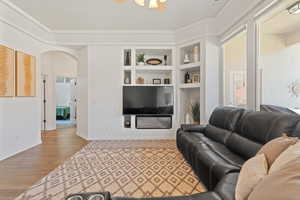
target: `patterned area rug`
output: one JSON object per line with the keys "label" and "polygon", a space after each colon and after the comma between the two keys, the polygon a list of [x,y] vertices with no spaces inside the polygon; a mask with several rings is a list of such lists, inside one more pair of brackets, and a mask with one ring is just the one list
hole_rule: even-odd
{"label": "patterned area rug", "polygon": [[196,177],[190,167],[185,161],[177,149],[174,141],[96,141],[90,143],[64,163],[25,192],[19,196],[16,200],[63,200],[67,195],[79,192],[86,192],[109,191],[115,196],[140,197],[156,197],[169,196],[186,195],[204,192],[205,188]]}

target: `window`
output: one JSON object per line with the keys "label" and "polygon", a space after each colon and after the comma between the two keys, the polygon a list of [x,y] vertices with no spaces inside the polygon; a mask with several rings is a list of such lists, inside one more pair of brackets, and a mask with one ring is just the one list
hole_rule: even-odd
{"label": "window", "polygon": [[[257,82],[258,88],[257,94],[259,97],[259,108],[263,111],[274,110],[300,113],[300,59],[299,55],[300,49],[300,29],[299,25],[300,15],[292,15],[285,9],[278,9],[264,17],[259,22],[259,51],[257,72],[258,76]],[[288,6],[287,4],[284,8]]]}
{"label": "window", "polygon": [[247,107],[247,40],[246,31],[243,31],[233,37],[225,43],[224,42],[223,49],[223,97],[224,105],[236,106],[241,107]]}
{"label": "window", "polygon": [[70,82],[74,80],[74,78],[66,77],[64,77],[58,76],[57,78],[56,76],[56,82],[59,83],[72,83]]}

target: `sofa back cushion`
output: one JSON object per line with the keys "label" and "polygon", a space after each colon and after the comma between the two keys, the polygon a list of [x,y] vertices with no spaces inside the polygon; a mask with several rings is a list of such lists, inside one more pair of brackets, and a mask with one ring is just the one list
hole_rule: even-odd
{"label": "sofa back cushion", "polygon": [[296,127],[292,134],[288,135],[291,137],[295,137],[300,138],[300,122],[299,122]]}
{"label": "sofa back cushion", "polygon": [[246,160],[256,155],[259,150],[260,150],[262,146],[261,144],[244,137],[239,135],[236,133],[232,133],[226,142],[226,145],[230,150],[239,155]]}
{"label": "sofa back cushion", "polygon": [[241,136],[260,144],[265,144],[271,140],[282,136],[282,133],[287,133],[288,136],[292,136],[295,134],[294,132],[297,126],[300,121],[300,116],[288,114],[279,113],[265,112],[247,112],[239,122],[237,126],[236,133]]}
{"label": "sofa back cushion", "polygon": [[227,140],[232,133],[233,132],[223,129],[219,128],[215,126],[209,125],[208,124],[205,130],[205,136],[206,136],[211,139],[222,144],[225,144]]}
{"label": "sofa back cushion", "polygon": [[230,131],[234,131],[236,127],[237,122],[240,120],[245,111],[244,109],[232,107],[219,107],[215,109],[212,114],[209,121],[209,124],[216,127]]}

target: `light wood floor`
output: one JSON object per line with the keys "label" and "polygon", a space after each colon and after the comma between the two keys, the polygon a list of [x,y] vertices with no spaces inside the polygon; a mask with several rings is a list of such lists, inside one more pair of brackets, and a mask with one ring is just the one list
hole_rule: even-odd
{"label": "light wood floor", "polygon": [[76,152],[80,150],[84,146],[89,142],[84,140],[75,134],[76,128],[68,128],[66,129],[59,129],[56,131],[50,131],[42,133],[43,144],[37,146],[33,148],[0,162],[0,200],[12,200],[39,180],[45,176],[51,171]]}

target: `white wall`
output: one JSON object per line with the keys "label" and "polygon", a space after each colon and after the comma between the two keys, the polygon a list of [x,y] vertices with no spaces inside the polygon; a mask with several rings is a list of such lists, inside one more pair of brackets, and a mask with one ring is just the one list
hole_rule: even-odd
{"label": "white wall", "polygon": [[[52,60],[50,55],[49,52],[48,52],[41,55],[41,74],[46,76],[45,77],[46,83],[45,82],[46,91],[45,89],[46,104],[45,108],[46,112],[46,122],[45,129],[48,130],[52,130],[56,129],[56,114],[52,111],[54,111],[56,106],[55,100],[55,84],[56,78],[54,75],[54,69],[51,64],[51,60]],[[42,103],[41,107],[42,106],[41,116],[43,116],[41,120],[41,127],[45,126],[44,125],[43,123],[44,117],[44,106]]]}
{"label": "white wall", "polygon": [[[77,60],[73,57],[63,52],[55,51],[51,51],[42,55],[41,60],[42,58],[42,74],[46,76],[46,101],[47,99],[46,108],[46,130],[56,130],[56,110],[57,100],[56,79],[58,76],[65,77],[77,77],[77,69],[78,67]],[[43,115],[43,109],[42,111],[42,117]],[[65,97],[68,95],[64,95]]]}
{"label": "white wall", "polygon": [[77,60],[73,57],[65,53],[61,52],[49,52],[49,53],[51,57],[51,64],[54,69],[55,76],[70,77],[70,78],[75,77],[77,77],[77,64],[78,66]]}
{"label": "white wall", "polygon": [[121,60],[122,46],[113,45],[115,46],[92,46],[88,47],[88,93],[89,91],[88,98],[89,105],[88,112],[88,138],[91,139],[161,139],[174,138],[175,134],[175,131],[165,130],[154,131],[150,130],[134,131],[130,130],[130,131],[123,129],[122,116],[122,87]]}
{"label": "white wall", "polygon": [[[41,29],[26,20],[23,15],[12,11],[9,7],[5,6],[1,0],[0,5],[0,44],[18,50],[22,51],[37,57],[37,67],[36,74],[37,80],[36,85],[37,97],[19,98],[0,98],[0,160],[2,160],[17,153],[39,144],[41,143],[41,137],[40,133],[41,129],[41,95],[40,88],[41,60],[40,56],[42,52],[53,50],[62,50],[75,53],[67,48],[50,45],[42,42],[32,33],[36,33],[42,35]],[[44,38],[48,38],[47,34]]]}
{"label": "white wall", "polygon": [[227,105],[234,105],[233,99],[233,95],[231,90],[233,89],[232,81],[232,77],[231,76],[232,72],[246,72],[247,68],[247,37],[246,32],[242,32],[237,35],[229,40],[223,47],[224,65],[224,79],[225,77],[224,86],[224,104]]}
{"label": "white wall", "polygon": [[[39,97],[40,93],[38,85],[39,85],[39,80],[37,80],[37,97],[21,98],[0,98],[0,160],[4,159],[16,153],[41,143],[40,130],[40,102]],[[43,47],[40,43],[14,29],[6,24],[0,22],[0,43],[11,48],[23,51],[32,55],[38,56]],[[38,57],[36,76],[39,77],[40,70],[39,59]]]}
{"label": "white wall", "polygon": [[9,25],[0,21],[0,43],[11,48],[25,52],[32,55],[37,56],[37,68],[36,72],[37,80],[36,85],[37,97],[19,98],[0,98],[0,160],[4,159],[10,156],[29,148],[41,143],[40,129],[41,131],[40,123],[41,119],[40,84],[40,53],[55,48],[44,44],[38,41]]}
{"label": "white wall", "polygon": [[208,122],[210,116],[213,111],[216,107],[220,105],[220,76],[219,78],[220,70],[220,46],[219,39],[215,37],[208,37],[206,38],[205,47],[206,47],[205,56],[206,67],[205,71],[206,75],[205,80],[205,98],[206,96],[205,103],[205,122]]}
{"label": "white wall", "polygon": [[262,104],[268,104],[275,105],[292,108],[300,108],[300,99],[293,96],[289,92],[289,86],[293,81],[300,80],[300,59],[299,55],[300,49],[300,42],[293,45],[285,45],[285,40],[278,36],[274,35],[263,35],[261,40],[262,48],[262,55],[260,58],[260,65],[259,65],[262,70]]}
{"label": "white wall", "polygon": [[77,134],[82,137],[86,139],[88,139],[89,125],[89,104],[90,106],[89,97],[89,62],[88,47],[81,49],[79,53],[78,73],[77,90],[77,99],[78,104],[77,112],[78,110],[77,125]]}

